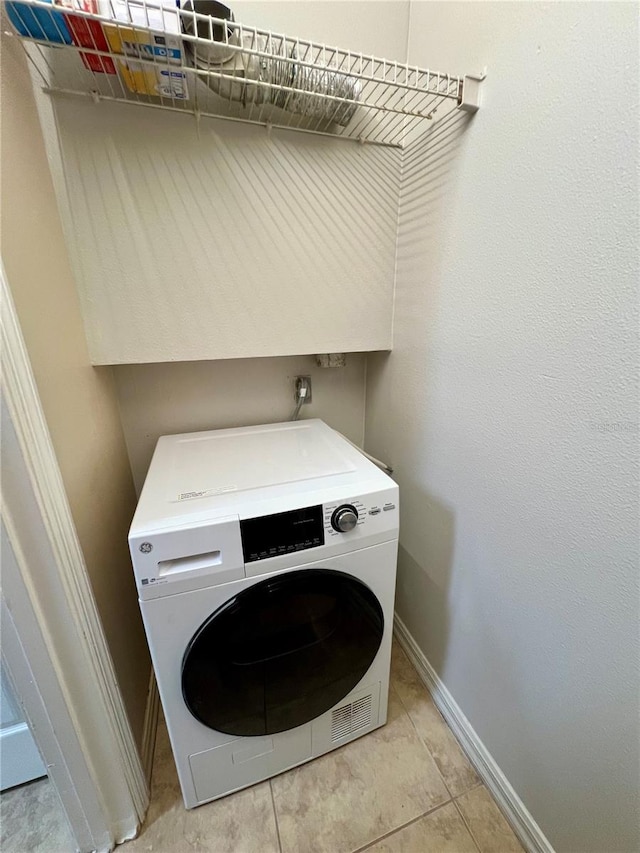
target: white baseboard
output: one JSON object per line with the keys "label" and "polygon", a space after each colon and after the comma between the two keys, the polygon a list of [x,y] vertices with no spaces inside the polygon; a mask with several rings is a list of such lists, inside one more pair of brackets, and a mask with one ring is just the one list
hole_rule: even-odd
{"label": "white baseboard", "polygon": [[491,793],[528,853],[554,853],[553,848],[464,714],[449,691],[423,653],[399,616],[395,613],[394,634],[431,694],[434,702],[454,734],[487,788]]}
{"label": "white baseboard", "polygon": [[142,738],[141,753],[141,762],[148,782],[150,785],[159,713],[159,695],[154,672],[152,668],[150,675]]}

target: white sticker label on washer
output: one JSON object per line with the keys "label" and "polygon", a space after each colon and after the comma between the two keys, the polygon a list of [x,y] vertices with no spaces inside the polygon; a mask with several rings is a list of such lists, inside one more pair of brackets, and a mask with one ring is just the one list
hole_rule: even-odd
{"label": "white sticker label on washer", "polygon": [[216,495],[238,490],[236,485],[227,486],[211,489],[196,491],[191,491],[178,494],[177,499],[179,501],[194,499]]}

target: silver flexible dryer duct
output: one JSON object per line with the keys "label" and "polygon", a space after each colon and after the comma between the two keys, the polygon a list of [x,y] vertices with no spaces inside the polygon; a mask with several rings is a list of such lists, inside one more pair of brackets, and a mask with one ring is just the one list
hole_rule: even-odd
{"label": "silver flexible dryer duct", "polygon": [[[357,104],[328,100],[321,96],[329,96],[357,101],[361,95],[361,83],[357,78],[328,68],[309,67],[296,63],[295,47],[286,57],[279,52],[282,48],[261,35],[256,42],[253,34],[244,34],[249,49],[272,54],[272,58],[234,50],[234,46],[240,46],[239,28],[233,26],[233,14],[221,4],[198,0],[186,0],[182,7],[187,12],[210,14],[209,8],[214,7],[215,17],[221,14],[220,9],[226,9],[229,23],[225,26],[221,23],[208,23],[197,18],[198,36],[214,40],[208,45],[186,43],[188,51],[195,68],[229,75],[225,78],[207,76],[207,85],[217,94],[226,99],[241,102],[245,105],[269,103],[288,112],[345,126],[350,122],[357,109]],[[181,17],[184,33],[195,35],[194,19],[186,13]],[[275,86],[283,86],[296,91],[282,90]],[[255,81],[266,85],[252,85]]]}

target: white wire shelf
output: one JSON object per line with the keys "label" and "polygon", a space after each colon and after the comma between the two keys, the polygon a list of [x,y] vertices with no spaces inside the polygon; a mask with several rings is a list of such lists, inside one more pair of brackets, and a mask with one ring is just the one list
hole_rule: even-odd
{"label": "white wire shelf", "polygon": [[418,127],[458,108],[473,112],[479,108],[479,77],[462,77],[381,59],[272,32],[162,4],[162,0],[64,0],[55,4],[42,0],[16,0],[5,5],[16,35],[29,44],[27,53],[44,91],[140,105],[324,135],[399,148]]}

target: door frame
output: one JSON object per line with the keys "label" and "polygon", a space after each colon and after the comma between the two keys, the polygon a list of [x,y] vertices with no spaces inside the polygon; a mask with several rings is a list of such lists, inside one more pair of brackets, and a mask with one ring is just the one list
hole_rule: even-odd
{"label": "door frame", "polygon": [[150,800],[147,781],[135,744],[90,585],[83,556],[6,277],[0,261],[2,352],[2,557],[2,656],[37,744],[61,800],[80,851],[106,851],[137,834]]}

